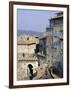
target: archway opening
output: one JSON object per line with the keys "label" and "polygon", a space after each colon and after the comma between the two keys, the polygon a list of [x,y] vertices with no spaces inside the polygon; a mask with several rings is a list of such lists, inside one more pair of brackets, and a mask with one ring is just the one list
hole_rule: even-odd
{"label": "archway opening", "polygon": [[33,68],[33,65],[32,64],[28,64],[28,68],[31,68],[29,69]]}
{"label": "archway opening", "polygon": [[32,64],[28,64],[28,70],[29,68],[28,75],[30,80],[34,79],[33,78],[33,65]]}

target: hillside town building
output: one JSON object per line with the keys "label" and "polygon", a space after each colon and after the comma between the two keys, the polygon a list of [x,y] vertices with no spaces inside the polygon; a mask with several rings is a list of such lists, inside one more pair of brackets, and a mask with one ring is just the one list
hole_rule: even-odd
{"label": "hillside town building", "polygon": [[44,33],[42,37],[39,38],[39,43],[41,47],[42,45],[42,49],[40,46],[41,49],[40,52],[42,53],[43,52],[46,57],[46,61],[49,62],[51,63],[49,64],[53,64],[61,60],[62,60],[63,56],[63,13],[61,12],[56,14],[58,15],[50,19],[50,27],[46,28],[46,32]]}
{"label": "hillside town building", "polygon": [[17,45],[17,69],[18,67],[17,74],[17,79],[20,80],[26,79],[27,76],[28,78],[28,65],[31,64],[31,67],[32,65],[34,72],[35,70],[38,66],[38,59],[35,54],[35,52],[36,46],[39,42],[38,38],[34,36],[24,35],[20,35],[22,36],[18,36]]}
{"label": "hillside town building", "polygon": [[61,12],[56,14],[58,15],[50,19],[50,27],[53,28],[52,33],[52,38],[53,36],[52,41],[52,57],[53,63],[60,62],[58,61],[63,60],[63,13]]}
{"label": "hillside town building", "polygon": [[[59,12],[58,14],[57,12],[57,15],[49,20],[50,22],[50,24],[48,28],[46,28],[46,32],[44,32],[42,36],[38,37],[35,36],[37,35],[27,35],[25,34],[18,36],[17,41],[17,69],[18,67],[17,72],[17,79],[19,80],[23,80],[27,78],[28,76],[28,65],[31,65],[33,68],[33,72],[36,72],[36,68],[38,70],[39,67],[42,66],[44,66],[44,64],[48,64],[48,66],[55,66],[57,69],[59,73],[58,72],[59,77],[63,77],[63,12]],[[38,73],[39,71],[37,71]],[[39,77],[38,75],[37,77]]]}

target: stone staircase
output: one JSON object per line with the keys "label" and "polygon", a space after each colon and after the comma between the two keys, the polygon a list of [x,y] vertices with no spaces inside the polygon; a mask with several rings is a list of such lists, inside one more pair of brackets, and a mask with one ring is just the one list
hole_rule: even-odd
{"label": "stone staircase", "polygon": [[44,64],[37,67],[39,68],[36,69],[36,73],[37,73],[35,77],[33,78],[34,80],[41,79],[45,78],[47,74],[48,64]]}
{"label": "stone staircase", "polygon": [[36,70],[36,75],[33,79],[33,80],[44,79],[55,79],[60,78],[60,77],[53,73],[53,72],[48,64],[44,64],[39,66],[38,67]]}

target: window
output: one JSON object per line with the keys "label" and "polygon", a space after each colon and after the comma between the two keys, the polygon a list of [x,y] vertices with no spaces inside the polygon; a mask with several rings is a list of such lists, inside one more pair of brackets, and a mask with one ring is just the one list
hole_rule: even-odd
{"label": "window", "polygon": [[55,48],[56,50],[57,46],[57,43],[56,42],[52,44],[51,48]]}
{"label": "window", "polygon": [[23,57],[25,56],[24,52],[23,55],[22,53]]}
{"label": "window", "polygon": [[60,30],[59,34],[60,32],[60,38],[63,38],[63,30]]}
{"label": "window", "polygon": [[27,40],[29,40],[29,37],[27,37]]}
{"label": "window", "polygon": [[61,42],[61,49],[63,49],[63,42]]}
{"label": "window", "polygon": [[36,45],[35,53],[38,53],[39,51],[39,44]]}

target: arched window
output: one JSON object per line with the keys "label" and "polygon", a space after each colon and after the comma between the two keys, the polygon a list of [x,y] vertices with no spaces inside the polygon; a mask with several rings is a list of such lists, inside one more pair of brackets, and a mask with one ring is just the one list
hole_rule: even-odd
{"label": "arched window", "polygon": [[29,40],[29,37],[27,37],[27,40]]}

